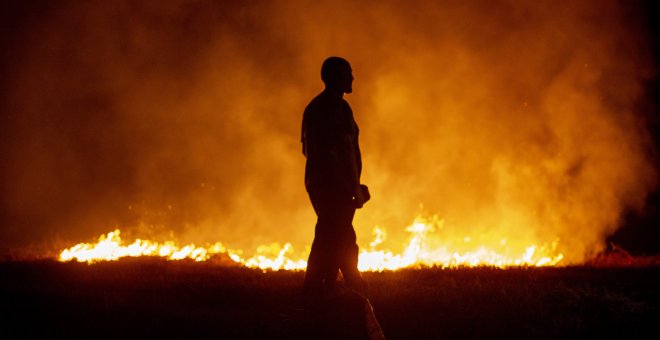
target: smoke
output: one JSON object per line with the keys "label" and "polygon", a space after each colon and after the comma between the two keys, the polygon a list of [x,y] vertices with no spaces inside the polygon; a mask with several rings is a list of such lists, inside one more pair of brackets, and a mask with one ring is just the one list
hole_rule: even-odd
{"label": "smoke", "polygon": [[581,1],[576,3],[492,1],[410,3],[405,1],[353,2],[349,1],[225,2],[199,1],[145,2],[70,2],[23,8],[5,42],[9,47],[2,99],[3,144],[1,248],[6,249],[88,240],[117,226],[138,236],[198,243],[220,241],[236,248],[251,249],[266,242],[291,242],[299,247],[311,243],[315,218],[303,187],[304,160],[298,136],[303,108],[323,88],[319,78],[320,63],[329,55],[340,55],[351,61],[355,76],[354,93],[348,96],[360,126],[364,166],[363,181],[370,186],[374,199],[357,215],[355,225],[362,245],[374,225],[386,226],[392,241],[405,239],[403,229],[421,211],[443,217],[447,232],[551,242],[558,239],[569,261],[578,261],[601,248],[604,238],[616,230],[623,211],[640,208],[657,181],[653,146],[640,103],[644,98],[644,82],[655,77],[655,66],[637,4]]}

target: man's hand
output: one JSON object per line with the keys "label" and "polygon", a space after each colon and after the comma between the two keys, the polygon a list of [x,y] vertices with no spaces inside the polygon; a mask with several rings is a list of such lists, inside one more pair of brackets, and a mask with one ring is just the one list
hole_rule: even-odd
{"label": "man's hand", "polygon": [[357,209],[362,208],[365,202],[366,203],[370,198],[370,194],[367,186],[362,184],[357,187],[356,192],[354,198],[355,205]]}

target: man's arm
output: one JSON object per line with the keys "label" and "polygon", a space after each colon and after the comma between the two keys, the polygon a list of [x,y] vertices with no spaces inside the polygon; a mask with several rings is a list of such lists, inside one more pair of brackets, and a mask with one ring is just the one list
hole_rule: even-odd
{"label": "man's arm", "polygon": [[354,147],[355,143],[353,135],[345,134],[342,139],[342,144],[341,146],[343,150],[338,154],[344,155],[348,158],[344,162],[340,162],[340,164],[348,164],[349,169],[347,169],[350,176],[351,186],[353,189],[354,197],[357,208],[361,208],[367,200],[360,185],[360,175],[357,162],[357,156]]}

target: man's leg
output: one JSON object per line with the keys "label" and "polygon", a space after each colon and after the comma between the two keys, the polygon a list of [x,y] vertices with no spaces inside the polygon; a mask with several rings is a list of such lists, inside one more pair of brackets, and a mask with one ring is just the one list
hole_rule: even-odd
{"label": "man's leg", "polygon": [[315,192],[313,190],[310,194],[310,199],[317,215],[317,223],[315,229],[315,235],[307,265],[304,286],[304,291],[306,298],[312,298],[320,296],[323,292],[333,288],[339,268],[341,236],[339,215],[336,206],[336,200],[333,196],[326,192]]}
{"label": "man's leg", "polygon": [[[329,237],[322,232],[316,232],[308,260],[304,284],[306,295],[320,295],[324,291],[330,291],[334,286],[339,268],[339,249],[337,240],[333,237]],[[317,227],[316,230],[322,229]],[[322,221],[320,224],[323,225]]]}
{"label": "man's leg", "polygon": [[355,208],[351,205],[343,205],[340,210],[341,218],[341,223],[342,237],[340,247],[341,250],[339,266],[347,286],[359,292],[366,293],[366,285],[361,276],[358,269],[358,257],[359,249],[356,240],[356,236],[352,222],[355,212]]}

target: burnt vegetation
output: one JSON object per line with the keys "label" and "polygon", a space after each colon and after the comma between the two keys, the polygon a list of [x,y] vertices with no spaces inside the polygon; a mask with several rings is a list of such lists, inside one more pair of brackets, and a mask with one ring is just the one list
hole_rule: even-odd
{"label": "burnt vegetation", "polygon": [[[90,265],[79,263],[59,263],[52,261],[0,262],[0,302],[5,325],[3,336],[24,338],[141,337],[192,337],[234,339],[347,337],[340,330],[350,324],[349,313],[325,320],[324,327],[319,327],[319,319],[300,305],[300,294],[304,273],[287,271],[269,272],[207,263],[175,262],[142,258]],[[660,317],[660,267],[656,265],[635,266],[497,269],[493,268],[461,269],[407,269],[394,272],[363,273],[369,284],[370,300],[387,339],[478,338],[560,338],[579,336],[599,336],[621,338],[659,338],[657,323]]]}

